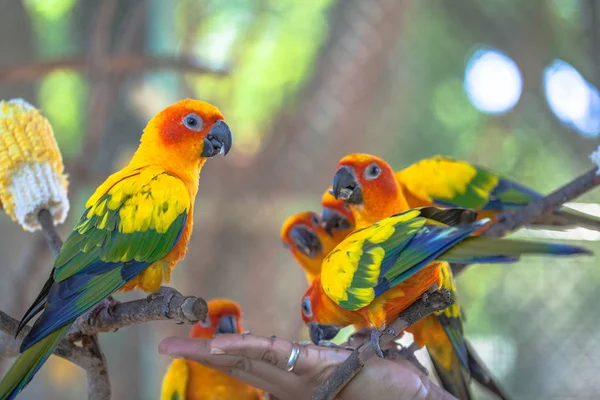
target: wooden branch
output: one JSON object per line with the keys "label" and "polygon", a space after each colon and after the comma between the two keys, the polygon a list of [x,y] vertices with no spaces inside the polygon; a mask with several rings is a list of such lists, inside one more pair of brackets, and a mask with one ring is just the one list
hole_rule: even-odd
{"label": "wooden branch", "polygon": [[144,323],[152,321],[173,320],[181,324],[185,323],[192,324],[205,319],[208,311],[207,303],[201,298],[193,296],[184,296],[172,288],[162,287],[160,292],[151,295],[146,299],[136,300],[123,303],[112,304],[108,301],[80,317],[73,326],[67,337],[72,341],[80,340],[82,336],[94,335],[100,332],[111,332],[127,326]]}
{"label": "wooden branch", "polygon": [[530,223],[544,214],[548,213],[559,208],[566,202],[571,201],[600,184],[600,176],[597,175],[598,167],[594,168],[543,198],[529,204],[518,211],[513,213],[502,213],[496,222],[491,224],[489,228],[483,233],[483,236],[494,237],[502,237]]}
{"label": "wooden branch", "polygon": [[[561,207],[564,203],[572,201],[584,193],[594,188],[600,184],[600,175],[597,175],[598,167],[595,167],[571,181],[540,200],[531,203],[515,212],[507,212],[500,214],[496,222],[492,223],[482,236],[495,237],[502,237],[534,221],[543,215],[551,212]],[[455,275],[459,274],[465,270],[470,264],[456,264],[452,263],[452,270]]]}
{"label": "wooden branch", "polygon": [[61,248],[63,244],[63,242],[54,224],[52,216],[50,212],[46,209],[42,209],[38,214],[38,220],[42,228],[43,233],[48,245],[53,252],[56,257]]}
{"label": "wooden branch", "polygon": [[[597,173],[599,168],[597,166],[540,200],[531,203],[514,213],[502,213],[496,222],[489,224],[483,235],[491,237],[502,237],[528,224],[543,215],[561,207],[563,203],[570,201],[600,184],[600,177]],[[313,400],[333,399],[362,368],[368,359],[376,354],[367,342],[353,352],[350,357],[337,367],[333,374],[320,386],[314,396]],[[422,302],[416,302],[401,314],[390,326],[396,332],[400,333],[413,323],[435,311],[432,306],[428,308],[424,307]],[[380,342],[382,347],[394,339],[387,333],[381,336]],[[463,270],[468,265],[456,264],[452,268],[457,273]],[[436,305],[443,305],[441,297]],[[446,307],[452,303],[445,305],[441,309]]]}
{"label": "wooden branch", "polygon": [[199,74],[227,75],[229,68],[214,68],[204,65],[193,57],[184,55],[180,56],[150,56],[142,54],[126,54],[124,55],[114,55],[98,60],[78,57],[74,58],[66,58],[58,60],[31,64],[18,65],[9,67],[0,67],[0,83],[17,83],[41,78],[56,70],[63,69],[72,69],[84,72],[90,72],[96,70],[113,74],[119,74],[144,70],[151,70],[172,69],[184,72]]}
{"label": "wooden branch", "polygon": [[[369,359],[375,356],[375,351],[371,345],[370,341],[366,341],[354,351],[344,362],[337,366],[333,373],[318,389],[311,399],[316,400],[330,400],[334,398],[364,366]],[[448,291],[443,289],[434,292],[429,295],[427,301],[419,299],[401,313],[398,317],[388,328],[398,333],[402,332],[419,320],[436,311],[440,311],[453,304],[453,300]],[[385,332],[380,337],[380,346],[384,347],[395,339],[396,335]]]}

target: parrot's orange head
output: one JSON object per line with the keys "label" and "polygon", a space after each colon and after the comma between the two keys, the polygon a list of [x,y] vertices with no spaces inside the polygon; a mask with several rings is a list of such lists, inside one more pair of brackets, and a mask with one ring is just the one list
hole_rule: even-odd
{"label": "parrot's orange head", "polygon": [[323,244],[319,237],[326,234],[321,224],[320,216],[313,212],[308,211],[295,214],[287,219],[284,223],[281,230],[281,239],[283,244],[292,254],[297,255],[301,254],[310,258],[314,258],[322,254],[323,250]]}
{"label": "parrot's orange head", "polygon": [[163,110],[150,120],[142,136],[140,148],[133,159],[141,158],[145,161],[166,164],[176,169],[182,169],[200,165],[208,158],[221,154],[227,154],[232,147],[232,134],[221,113],[216,107],[208,103],[196,100],[186,99],[173,104]]}
{"label": "parrot's orange head", "polygon": [[332,340],[337,334],[342,326],[328,325],[331,321],[331,316],[336,321],[338,315],[349,313],[339,307],[331,300],[327,296],[322,289],[320,276],[317,276],[310,285],[302,298],[301,307],[301,315],[304,323],[308,325],[311,339],[313,343],[317,344],[322,340]]}
{"label": "parrot's orange head", "polygon": [[378,197],[383,194],[394,195],[398,192],[398,187],[395,179],[394,172],[388,163],[376,156],[365,154],[350,154],[339,161],[333,181],[332,191],[335,198],[340,199],[349,204],[359,205],[364,204],[371,198]]}
{"label": "parrot's orange head", "polygon": [[231,300],[227,299],[216,298],[208,301],[208,313],[206,319],[197,323],[191,328],[190,336],[194,338],[212,338],[215,334],[238,333],[243,332],[242,321],[241,322],[242,314],[239,304]]}
{"label": "parrot's orange head", "polygon": [[354,227],[354,218],[351,211],[346,203],[341,199],[336,199],[334,195],[331,187],[325,191],[322,197],[321,204],[323,208],[322,215],[322,223],[324,228],[327,233],[333,236],[339,235],[340,239],[341,239],[351,233]]}

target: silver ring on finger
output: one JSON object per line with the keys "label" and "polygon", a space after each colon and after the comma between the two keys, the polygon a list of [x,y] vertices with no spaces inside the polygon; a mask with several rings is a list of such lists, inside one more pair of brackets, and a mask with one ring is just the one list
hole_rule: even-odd
{"label": "silver ring on finger", "polygon": [[294,370],[300,351],[300,346],[296,341],[292,342],[292,347],[290,355],[287,362],[286,369],[288,372],[292,372]]}

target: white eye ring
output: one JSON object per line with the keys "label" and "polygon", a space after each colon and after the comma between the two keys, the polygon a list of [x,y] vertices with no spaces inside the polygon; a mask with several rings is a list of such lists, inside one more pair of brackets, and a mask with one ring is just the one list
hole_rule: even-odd
{"label": "white eye ring", "polygon": [[205,320],[203,321],[199,321],[199,323],[202,327],[207,328],[209,328],[211,325],[211,320],[209,316],[206,316]]}
{"label": "white eye ring", "polygon": [[313,316],[312,310],[311,307],[310,299],[309,297],[305,297],[304,299],[303,297],[301,308],[302,306],[302,313],[308,318],[312,318]]}
{"label": "white eye ring", "polygon": [[377,178],[381,175],[382,170],[380,166],[376,163],[372,163],[365,169],[364,174],[364,178],[367,180],[373,180]]}
{"label": "white eye ring", "polygon": [[204,123],[202,119],[197,115],[193,113],[186,115],[183,119],[183,124],[189,129],[193,131],[199,132],[203,129]]}

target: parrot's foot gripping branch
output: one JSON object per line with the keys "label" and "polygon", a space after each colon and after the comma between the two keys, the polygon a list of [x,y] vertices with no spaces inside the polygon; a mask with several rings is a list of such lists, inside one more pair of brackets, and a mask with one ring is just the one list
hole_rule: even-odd
{"label": "parrot's foot gripping branch", "polygon": [[[371,339],[360,346],[348,357],[345,362],[339,365],[334,372],[319,388],[312,399],[315,400],[333,399],[345,386],[363,367],[368,359],[378,354],[376,347],[380,349],[387,346],[398,336],[397,332],[402,332],[416,322],[434,312],[443,310],[454,303],[448,291],[443,288],[432,293],[428,293],[427,301],[417,300],[400,314],[398,318],[381,331],[374,330],[371,334]],[[377,345],[373,345],[374,341],[373,338],[376,338]],[[383,358],[383,351],[381,355]]]}
{"label": "parrot's foot gripping branch", "polygon": [[115,331],[123,327],[152,321],[167,320],[173,320],[179,324],[192,324],[205,319],[208,311],[207,303],[201,298],[193,296],[185,296],[174,289],[167,287],[162,287],[159,291],[150,295],[146,298],[122,303],[116,303],[111,308],[103,304],[99,309],[94,309],[78,319],[71,329],[67,337],[71,340],[79,340],[83,336],[93,335],[100,332],[108,332]]}

